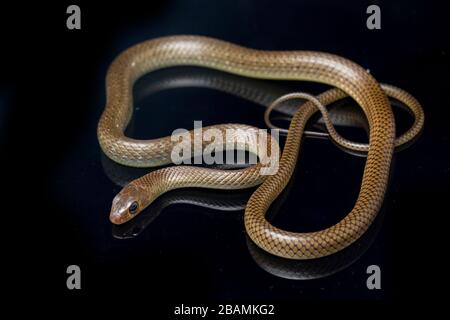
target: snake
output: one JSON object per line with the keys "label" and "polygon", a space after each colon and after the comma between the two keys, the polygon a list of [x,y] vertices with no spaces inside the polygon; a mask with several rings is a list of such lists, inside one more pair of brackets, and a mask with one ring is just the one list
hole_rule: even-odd
{"label": "snake", "polygon": [[[396,144],[412,140],[423,128],[424,114],[417,100],[406,92],[395,87],[379,84],[369,72],[357,64],[345,58],[329,53],[310,51],[273,51],[252,49],[209,37],[182,35],[163,37],[145,41],[126,49],[111,63],[106,76],[106,105],[98,123],[97,135],[101,149],[111,159],[121,164],[137,167],[163,166],[171,163],[171,152],[175,144],[169,136],[147,140],[138,140],[125,136],[124,132],[132,116],[133,110],[132,88],[137,79],[146,73],[163,68],[188,65],[214,69],[246,77],[262,79],[308,81],[325,84],[335,87],[315,97],[302,94],[308,101],[301,106],[292,118],[278,168],[274,174],[261,175],[264,160],[247,168],[235,170],[222,170],[183,165],[166,167],[152,172],[131,182],[120,191],[113,200],[109,220],[115,224],[125,223],[134,217],[164,192],[178,188],[193,187],[223,189],[239,189],[259,186],[248,200],[244,215],[244,224],[248,236],[258,247],[274,255],[290,259],[313,259],[327,256],[346,248],[363,235],[375,218],[383,202],[388,180],[393,152]],[[297,164],[303,134],[307,121],[317,110],[321,111],[328,130],[334,142],[348,149],[366,151],[367,155],[359,194],[351,211],[339,222],[322,230],[301,233],[280,229],[269,222],[265,215],[271,204],[287,185]],[[367,118],[370,130],[368,144],[355,143],[344,139],[334,130],[323,106],[339,99],[344,95],[351,97],[361,108]],[[396,98],[413,110],[415,117],[414,125],[399,138],[395,138],[395,120],[387,95]],[[254,129],[243,124],[223,124],[214,126],[217,131],[235,128]],[[252,142],[235,147],[258,153]],[[269,136],[268,151],[276,151],[278,145]],[[194,137],[193,129],[189,134]],[[261,160],[264,155],[258,154]]]}

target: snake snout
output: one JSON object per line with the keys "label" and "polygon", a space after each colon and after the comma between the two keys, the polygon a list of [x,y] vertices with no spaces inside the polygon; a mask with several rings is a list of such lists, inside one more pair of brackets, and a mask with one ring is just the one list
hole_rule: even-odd
{"label": "snake snout", "polygon": [[109,217],[110,221],[114,224],[122,224],[128,221],[138,214],[140,210],[140,206],[141,200],[140,200],[138,190],[135,185],[130,183],[130,184],[124,187],[116,196],[113,200]]}
{"label": "snake snout", "polygon": [[130,205],[128,200],[123,198],[122,199],[121,195],[117,195],[115,199],[113,201],[111,209],[109,216],[110,221],[114,224],[122,224],[128,221],[130,218],[128,213]]}
{"label": "snake snout", "polygon": [[110,221],[114,224],[116,224],[116,225],[125,223],[127,221],[126,216],[126,215],[115,212],[111,212],[109,216]]}

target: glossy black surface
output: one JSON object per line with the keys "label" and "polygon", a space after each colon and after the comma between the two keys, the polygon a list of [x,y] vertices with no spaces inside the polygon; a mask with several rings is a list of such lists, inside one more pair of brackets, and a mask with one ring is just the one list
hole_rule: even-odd
{"label": "glossy black surface", "polygon": [[[445,19],[448,15],[443,7],[423,1],[378,2],[382,8],[382,30],[369,32],[365,26],[367,1],[342,4],[331,1],[243,1],[233,6],[224,1],[168,1],[149,4],[109,4],[99,7],[82,3],[83,23],[81,32],[70,32],[65,29],[65,4],[41,6],[23,18],[29,24],[38,23],[39,31],[31,26],[5,37],[11,51],[4,52],[4,88],[8,88],[9,96],[0,102],[15,100],[2,115],[8,115],[6,129],[5,169],[16,165],[20,170],[8,170],[8,226],[13,226],[13,268],[21,274],[12,278],[16,289],[44,287],[54,296],[126,296],[138,291],[141,298],[152,297],[152,307],[166,315],[175,303],[239,302],[295,302],[301,300],[392,300],[429,292],[427,285],[440,282],[440,275],[432,266],[442,252],[433,243],[442,243],[445,232],[441,219],[448,211],[447,197],[450,174],[448,120],[449,91],[447,75],[449,55]],[[114,229],[108,219],[111,200],[120,188],[105,171],[96,136],[96,125],[105,103],[104,80],[106,69],[116,55],[131,45],[150,38],[171,34],[202,34],[261,49],[305,49],[332,52],[349,58],[369,69],[379,81],[396,85],[412,93],[423,105],[425,112],[425,131],[415,144],[395,155],[382,221],[369,247],[348,267],[327,277],[305,281],[280,278],[263,270],[253,259],[248,249],[241,210],[223,211],[179,203],[167,207],[147,226],[129,237],[117,236],[131,233]],[[328,140],[304,139],[300,162],[293,182],[274,219],[275,225],[298,231],[316,230],[336,223],[351,209],[357,195],[365,159],[345,153]],[[235,122],[264,127],[262,106],[212,89],[191,87],[166,90],[141,98],[129,134],[140,139],[168,135],[176,128],[190,128],[194,119],[206,124]],[[77,263],[82,269],[82,291],[67,291],[65,267]],[[382,290],[371,291],[366,288],[366,267],[372,264],[380,265],[382,272]],[[282,82],[279,87],[318,93],[326,87],[316,85]],[[405,112],[395,109],[401,133],[412,121]],[[171,72],[194,74],[199,70],[177,68],[149,76],[150,81]],[[340,128],[348,138],[365,139],[363,131]],[[28,266],[35,266],[37,276],[27,276]],[[214,199],[215,193],[203,193],[203,197]],[[145,90],[146,85],[138,83],[136,90]],[[16,7],[1,12],[21,12]],[[245,195],[231,193],[241,201]]]}
{"label": "glossy black surface", "polygon": [[[216,300],[249,299],[284,299],[295,300],[300,298],[325,297],[382,298],[389,290],[389,283],[385,283],[386,290],[373,293],[365,287],[365,270],[372,260],[382,268],[389,266],[387,241],[393,236],[382,230],[376,241],[361,258],[349,267],[333,276],[305,283],[289,281],[269,275],[254,263],[248,251],[243,222],[243,209],[224,212],[182,203],[164,206],[158,216],[134,237],[117,237],[117,227],[113,227],[108,219],[111,200],[127,179],[114,177],[125,171],[135,171],[134,178],[150,170],[130,169],[112,163],[102,154],[95,141],[85,141],[53,172],[55,179],[54,192],[57,205],[66,208],[74,222],[83,228],[83,240],[89,248],[88,256],[95,261],[86,268],[101,267],[101,272],[92,283],[92,290],[98,290],[98,281],[113,282],[116,288],[127,288],[132,278],[142,286],[148,280],[152,287],[182,301],[186,299]],[[298,172],[276,209],[275,225],[294,231],[313,231],[335,224],[350,211],[356,198],[364,164],[364,158],[345,153],[327,140],[305,139]],[[140,91],[157,82],[161,88],[169,79],[176,79],[179,74],[185,75],[186,86],[157,92],[136,99],[136,113],[128,131],[131,137],[148,138],[169,134],[176,128],[191,128],[194,120],[202,119],[204,125],[231,122],[242,122],[264,127],[262,120],[263,107],[221,92],[189,85],[188,77],[209,79],[212,75],[227,79],[225,74],[194,68],[174,68],[155,72],[136,85],[135,96],[141,96]],[[204,199],[215,201],[227,192],[231,198],[241,193],[243,205],[251,193],[247,191],[221,192],[199,191]],[[85,189],[89,201],[80,202],[79,197],[72,197]],[[355,111],[355,106],[348,102],[341,109],[345,112]],[[411,122],[407,115],[399,113],[399,124]],[[347,129],[352,139],[358,138],[357,128]],[[244,85],[258,90],[259,80]],[[81,161],[79,156],[87,152],[92,159]],[[144,214],[150,215],[159,210],[151,206]],[[265,81],[265,91],[261,94],[269,94],[270,86]],[[167,196],[178,194],[175,190]]]}

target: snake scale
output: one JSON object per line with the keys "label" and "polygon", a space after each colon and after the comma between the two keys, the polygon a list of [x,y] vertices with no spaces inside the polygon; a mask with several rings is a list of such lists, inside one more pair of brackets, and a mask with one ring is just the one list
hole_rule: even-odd
{"label": "snake scale", "polygon": [[[113,201],[109,220],[118,225],[133,218],[160,195],[169,190],[186,187],[225,189],[239,189],[260,185],[252,195],[247,204],[244,218],[247,234],[256,245],[274,255],[292,259],[312,259],[330,255],[350,245],[366,231],[378,213],[384,198],[394,146],[412,140],[423,127],[424,116],[420,105],[411,95],[397,88],[380,84],[363,68],[346,59],[332,54],[310,51],[265,51],[250,49],[219,40],[200,36],[169,36],[146,41],[129,48],[117,57],[110,66],[106,79],[107,101],[97,129],[98,140],[103,151],[109,158],[121,164],[137,167],[159,166],[171,163],[171,150],[175,146],[170,137],[147,140],[137,140],[123,135],[133,111],[132,90],[134,82],[142,75],[161,68],[186,65],[205,67],[253,78],[280,80],[293,80],[319,82],[335,87],[303,104],[293,116],[277,172],[272,175],[260,175],[262,162],[244,169],[232,170],[221,170],[189,166],[173,166],[154,171],[131,182],[120,191]],[[279,229],[266,220],[265,213],[289,181],[297,163],[302,137],[307,121],[320,108],[330,135],[337,144],[350,149],[368,152],[360,190],[355,205],[345,218],[331,227],[316,232],[298,233]],[[369,145],[354,143],[339,136],[326,116],[323,106],[349,95],[360,105],[368,120],[370,130]],[[415,124],[403,135],[395,141],[395,122],[387,94],[405,103],[415,115]],[[224,124],[213,127],[223,131],[230,128],[253,129],[249,126],[236,124]],[[258,153],[253,141],[236,147]],[[269,139],[268,148],[274,152],[279,146]]]}

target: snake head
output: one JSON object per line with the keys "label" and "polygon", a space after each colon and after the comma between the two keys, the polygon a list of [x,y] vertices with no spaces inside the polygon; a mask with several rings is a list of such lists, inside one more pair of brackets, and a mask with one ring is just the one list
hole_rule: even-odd
{"label": "snake head", "polygon": [[110,221],[115,224],[122,224],[128,221],[134,217],[144,209],[146,205],[142,196],[142,191],[139,187],[132,183],[130,183],[123,188],[116,196],[113,200],[110,215]]}

